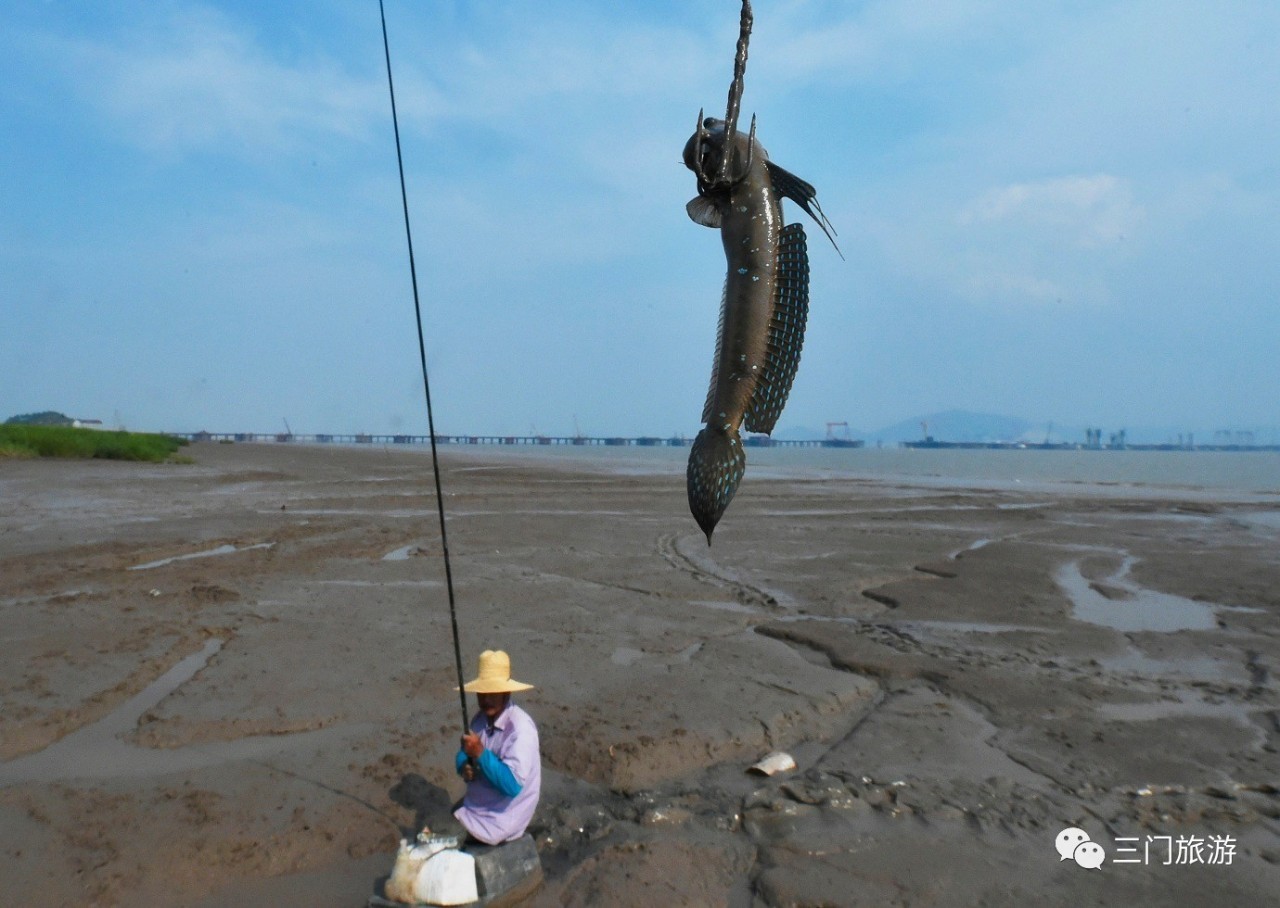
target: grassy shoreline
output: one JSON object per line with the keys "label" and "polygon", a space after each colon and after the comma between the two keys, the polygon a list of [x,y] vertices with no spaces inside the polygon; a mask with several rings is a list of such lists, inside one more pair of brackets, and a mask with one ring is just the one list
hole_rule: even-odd
{"label": "grassy shoreline", "polygon": [[92,458],[137,461],[161,462],[173,459],[173,455],[183,446],[187,444],[186,440],[158,434],[92,430],[67,426],[54,426],[6,424],[0,426],[0,459],[46,457],[87,459]]}

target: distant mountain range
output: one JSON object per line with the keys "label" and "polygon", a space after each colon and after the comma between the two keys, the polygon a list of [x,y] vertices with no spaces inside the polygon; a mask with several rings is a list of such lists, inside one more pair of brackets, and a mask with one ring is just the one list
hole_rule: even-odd
{"label": "distant mountain range", "polygon": [[[1179,426],[1148,426],[1060,425],[1044,420],[958,410],[950,410],[915,417],[872,431],[849,427],[849,437],[863,440],[870,446],[877,444],[895,445],[904,441],[917,441],[929,436],[941,441],[956,442],[1086,442],[1085,428],[1101,428],[1103,443],[1107,441],[1111,433],[1125,430],[1128,443],[1143,444],[1179,443],[1191,436],[1196,444],[1280,444],[1280,429],[1273,427],[1252,427],[1245,429],[1231,429]],[[826,437],[827,431],[798,426],[781,429],[775,437],[789,439],[820,439]],[[845,430],[842,425],[837,434],[843,438]]]}

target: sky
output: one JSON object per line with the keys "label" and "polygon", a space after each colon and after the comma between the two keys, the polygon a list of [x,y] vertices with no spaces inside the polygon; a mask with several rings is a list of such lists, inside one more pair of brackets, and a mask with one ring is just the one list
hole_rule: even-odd
{"label": "sky", "polygon": [[[757,0],[743,104],[772,160],[814,184],[844,253],[843,261],[795,205],[785,204],[787,221],[804,220],[810,238],[811,308],[802,363],[776,435],[845,422],[862,431],[954,408],[1112,430],[1145,425],[1239,430],[1280,424],[1280,4],[1225,0],[869,0]],[[237,432],[425,434],[427,426],[378,7],[374,0],[158,0],[146,4],[9,0],[0,11],[0,419],[46,408],[137,430]],[[710,372],[725,264],[718,236],[685,215],[696,184],[679,159],[700,108],[723,117],[739,17],[734,0],[467,2],[385,0],[437,432],[692,436],[697,430]]]}

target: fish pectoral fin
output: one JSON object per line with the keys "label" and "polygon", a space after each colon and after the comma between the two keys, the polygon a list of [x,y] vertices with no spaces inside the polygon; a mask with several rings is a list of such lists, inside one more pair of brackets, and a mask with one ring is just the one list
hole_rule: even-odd
{"label": "fish pectoral fin", "polygon": [[783,228],[780,238],[777,287],[763,370],[757,382],[745,415],[744,425],[748,431],[770,434],[785,405],[798,368],[807,320],[809,297],[809,271],[806,236],[802,224],[796,223]]}
{"label": "fish pectoral fin", "polygon": [[796,203],[820,226],[842,259],[843,255],[835,241],[835,230],[826,217],[817,201],[815,187],[771,161],[766,162],[772,185],[778,193]]}
{"label": "fish pectoral fin", "polygon": [[706,196],[698,195],[687,203],[686,210],[691,220],[696,223],[711,228],[717,228],[721,227],[723,219],[722,213],[714,201]]}

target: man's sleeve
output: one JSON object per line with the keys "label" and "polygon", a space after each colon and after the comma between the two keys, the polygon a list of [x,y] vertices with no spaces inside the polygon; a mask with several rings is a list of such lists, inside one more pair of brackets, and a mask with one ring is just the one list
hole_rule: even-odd
{"label": "man's sleeve", "polygon": [[455,768],[457,773],[461,776],[463,768],[466,764],[468,759],[467,756],[463,750],[459,749],[455,758]]}
{"label": "man's sleeve", "polygon": [[517,781],[522,787],[528,784],[534,776],[540,764],[540,745],[537,727],[529,717],[523,715],[520,721],[514,728],[503,749],[502,760],[511,771]]}
{"label": "man's sleeve", "polygon": [[523,787],[517,779],[510,768],[490,750],[486,749],[482,753],[478,761],[479,768],[491,785],[507,797],[514,797],[519,794]]}

